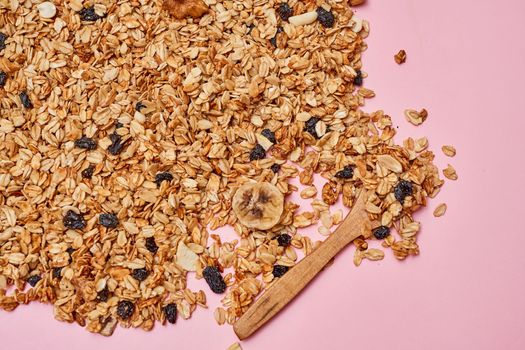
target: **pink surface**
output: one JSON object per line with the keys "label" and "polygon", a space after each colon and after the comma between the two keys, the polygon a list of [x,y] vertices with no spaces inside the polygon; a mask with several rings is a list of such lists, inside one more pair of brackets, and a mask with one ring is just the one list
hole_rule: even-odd
{"label": "pink surface", "polygon": [[[525,126],[523,87],[525,80],[525,20],[525,2],[518,0],[496,1],[480,0],[369,0],[370,4],[357,10],[357,14],[371,22],[372,34],[368,40],[369,48],[364,61],[364,70],[370,75],[365,84],[376,91],[377,97],[366,107],[369,111],[382,107],[399,127],[398,143],[406,136],[428,136],[440,167],[449,162],[455,166],[460,178],[458,182],[448,182],[437,199],[418,215],[424,227],[420,238],[421,256],[400,263],[390,256],[378,263],[365,262],[360,268],[353,267],[351,249],[347,250],[287,309],[254,337],[242,343],[243,350],[290,349],[478,349],[525,349],[525,253],[525,226],[519,221],[525,213],[523,204],[525,176],[523,130]],[[230,326],[216,326],[212,311],[218,304],[218,298],[209,297],[210,311],[199,310],[190,321],[179,320],[176,326],[158,326],[151,333],[118,329],[110,339],[90,334],[80,327],[54,321],[51,307],[36,304],[19,308],[13,313],[0,312],[0,340],[4,349],[140,349],[224,349],[237,340]],[[430,113],[428,120],[418,128],[410,126],[402,116],[404,108],[427,108]],[[454,144],[458,150],[457,158],[446,159],[439,150],[442,144]],[[432,210],[440,202],[448,203],[449,210],[443,218],[432,218]],[[409,53],[407,63],[401,67],[394,63],[393,56],[402,47]]]}

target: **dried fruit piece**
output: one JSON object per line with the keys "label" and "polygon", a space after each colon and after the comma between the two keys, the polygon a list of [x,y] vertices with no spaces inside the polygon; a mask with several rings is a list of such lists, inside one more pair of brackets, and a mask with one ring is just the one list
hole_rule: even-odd
{"label": "dried fruit piece", "polygon": [[81,173],[82,178],[90,179],[93,176],[95,168],[93,165],[89,165],[86,169],[82,170]]}
{"label": "dried fruit piece", "polygon": [[363,80],[362,71],[360,70],[356,70],[356,75],[353,80],[353,84],[356,86],[362,86],[363,84]]}
{"label": "dried fruit piece", "polygon": [[158,251],[158,247],[155,241],[154,237],[147,237],[145,245],[146,249],[152,253],[156,253]]}
{"label": "dried fruit piece", "polygon": [[82,215],[78,214],[72,210],[68,210],[66,214],[63,219],[63,223],[66,228],[73,229],[81,229],[85,228],[87,224],[85,220]]}
{"label": "dried fruit piece", "polygon": [[117,309],[117,314],[121,319],[126,320],[130,318],[133,314],[135,309],[135,307],[134,303],[128,300],[122,300],[118,302]]}
{"label": "dried fruit piece", "polygon": [[238,220],[245,226],[249,228],[253,228],[263,230],[267,230],[274,226],[279,222],[284,206],[284,197],[277,187],[267,182],[259,183],[247,183],[241,186],[236,192],[232,201],[232,206]]}
{"label": "dried fruit piece", "polygon": [[108,148],[109,153],[113,155],[118,155],[122,150],[124,146],[122,142],[122,137],[115,133],[113,133],[109,135],[109,137],[112,142],[112,143]]}
{"label": "dried fruit piece", "polygon": [[401,173],[403,170],[402,164],[395,158],[390,155],[386,154],[384,155],[378,155],[377,158],[379,164],[383,167],[393,172],[397,173]]}
{"label": "dried fruit piece", "polygon": [[168,11],[170,15],[171,15],[177,19],[183,19],[187,17],[198,18],[203,16],[209,10],[204,1],[200,0],[164,0],[163,4],[163,8]]}
{"label": "dried fruit piece", "polygon": [[326,28],[332,28],[334,25],[335,21],[333,13],[330,11],[328,11],[322,7],[318,7],[316,11],[318,15],[317,20]]}
{"label": "dried fruit piece", "polygon": [[89,7],[86,7],[80,10],[78,13],[82,21],[94,22],[104,17],[96,13],[94,5]]}
{"label": "dried fruit piece", "polygon": [[177,319],[177,307],[175,303],[170,303],[165,306],[164,305],[163,312],[165,316],[166,320],[166,321],[172,324],[175,324]]}
{"label": "dried fruit piece", "polygon": [[442,150],[445,155],[450,157],[454,157],[456,154],[456,150],[453,146],[449,145],[444,145],[443,147],[442,145]]}
{"label": "dried fruit piece", "polygon": [[104,213],[99,215],[99,223],[103,226],[109,228],[115,228],[118,226],[119,222],[118,218],[115,214],[111,213]]}
{"label": "dried fruit piece", "polygon": [[404,180],[400,180],[394,189],[394,195],[397,200],[401,203],[403,203],[405,198],[408,196],[412,195],[413,191],[413,186],[411,182]]}
{"label": "dried fruit piece", "polygon": [[288,266],[278,265],[274,265],[273,268],[272,272],[273,276],[278,278],[283,276],[289,269],[289,267]]}
{"label": "dried fruit piece", "polygon": [[335,175],[336,178],[345,179],[351,179],[353,176],[353,169],[351,166],[347,165],[342,170],[338,171]]}
{"label": "dried fruit piece", "polygon": [[97,148],[97,144],[95,140],[91,138],[84,136],[82,136],[82,137],[74,142],[75,146],[78,148],[89,150],[94,150]]}
{"label": "dried fruit piece", "polygon": [[288,247],[291,243],[292,238],[290,235],[286,234],[281,234],[275,237],[275,238],[277,241],[279,246],[286,247]]}
{"label": "dried fruit piece", "polygon": [[61,275],[63,267],[56,267],[58,268],[53,268],[52,275],[52,277],[57,279],[62,277],[61,276]]}
{"label": "dried fruit piece", "polygon": [[109,294],[110,294],[109,290],[106,285],[106,287],[97,293],[97,298],[96,296],[97,301],[103,302],[107,302],[109,298]]}
{"label": "dried fruit piece", "polygon": [[158,187],[160,187],[162,182],[167,181],[167,182],[171,182],[173,179],[174,178],[172,174],[168,172],[160,172],[162,173],[157,173],[155,177],[155,183],[156,183]]}
{"label": "dried fruit piece", "polygon": [[2,32],[0,32],[0,51],[6,48],[6,46],[5,42],[7,38],[7,35]]}
{"label": "dried fruit piece", "polygon": [[279,46],[278,45],[277,41],[278,35],[284,31],[285,30],[281,27],[278,27],[276,31],[276,32],[275,36],[270,39],[270,43],[275,47]]}
{"label": "dried fruit piece", "polygon": [[435,217],[439,217],[443,216],[446,212],[447,208],[447,205],[444,203],[442,203],[438,205],[434,211],[433,214]]}
{"label": "dried fruit piece", "polygon": [[275,144],[277,142],[275,136],[274,132],[273,132],[269,129],[264,129],[263,131],[262,129],[261,135],[267,138],[271,143]]}
{"label": "dried fruit piece", "polygon": [[197,271],[198,262],[199,258],[197,254],[190,249],[181,241],[178,246],[176,256],[176,263],[186,270],[189,271]]}
{"label": "dried fruit piece", "polygon": [[133,269],[131,275],[131,276],[137,280],[142,282],[143,281],[148,277],[149,273],[145,268],[141,268],[137,269]]}
{"label": "dried fruit piece", "polygon": [[281,167],[281,165],[276,163],[272,165],[270,169],[273,171],[271,172],[278,173]]}
{"label": "dried fruit piece", "polygon": [[266,151],[265,150],[260,144],[256,144],[255,146],[250,153],[249,157],[250,161],[264,159],[266,155]]}
{"label": "dried fruit piece", "polygon": [[23,106],[27,109],[32,109],[33,107],[33,105],[26,91],[22,91],[19,95],[19,97]]}
{"label": "dried fruit piece", "polygon": [[7,74],[5,72],[1,71],[0,72],[0,88],[5,86],[5,85],[7,78]]}
{"label": "dried fruit piece", "polygon": [[316,117],[310,117],[305,124],[304,130],[311,134],[314,138],[319,139],[319,137],[316,131],[316,126],[320,119]]}
{"label": "dried fruit piece", "polygon": [[226,289],[226,284],[222,276],[216,267],[212,266],[206,266],[203,271],[203,276],[212,291],[217,294],[223,294]]}
{"label": "dried fruit piece", "polygon": [[32,286],[30,287],[35,287],[36,285],[42,278],[40,275],[33,275],[27,278],[27,282]]}
{"label": "dried fruit piece", "polygon": [[288,3],[284,3],[284,2],[280,4],[278,9],[277,11],[280,17],[283,21],[288,21],[288,20],[292,15],[293,17],[293,10],[289,5]]}
{"label": "dried fruit piece", "polygon": [[405,63],[407,55],[405,50],[400,50],[394,57],[397,64],[401,64]]}
{"label": "dried fruit piece", "polygon": [[135,108],[136,111],[141,112],[142,109],[146,107],[141,101],[140,101],[136,103]]}
{"label": "dried fruit piece", "polygon": [[378,239],[384,239],[390,235],[390,231],[389,227],[385,226],[379,226],[373,230],[373,235]]}

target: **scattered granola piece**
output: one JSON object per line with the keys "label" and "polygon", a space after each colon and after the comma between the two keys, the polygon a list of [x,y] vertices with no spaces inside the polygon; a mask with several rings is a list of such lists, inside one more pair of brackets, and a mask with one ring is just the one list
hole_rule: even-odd
{"label": "scattered granola piece", "polygon": [[209,9],[205,3],[201,0],[164,0],[163,4],[163,8],[169,12],[169,14],[177,19],[183,19],[187,17],[199,18],[203,16]]}
{"label": "scattered granola piece", "polygon": [[456,154],[456,150],[453,146],[449,145],[444,145],[443,147],[442,145],[442,150],[445,155],[449,157],[454,157]]}
{"label": "scattered granola piece", "polygon": [[367,260],[375,261],[382,260],[384,257],[384,252],[378,249],[371,248],[371,249],[366,250],[364,253],[364,258],[369,259]]}
{"label": "scattered granola piece", "polygon": [[444,203],[442,203],[438,205],[434,211],[433,214],[435,217],[440,217],[444,215],[447,209],[447,205]]}
{"label": "scattered granola piece", "polygon": [[348,0],[349,5],[352,6],[357,6],[362,4],[365,3],[366,0]]}
{"label": "scattered granola piece", "polygon": [[449,179],[452,180],[457,180],[458,178],[457,174],[455,170],[452,166],[453,165],[448,164],[447,169],[446,167],[443,171],[444,176]]}
{"label": "scattered granola piece", "polygon": [[325,203],[329,205],[335,204],[336,203],[339,196],[340,190],[340,189],[336,182],[330,181],[324,184],[322,191],[322,198],[324,202]]}
{"label": "scattered granola piece", "polygon": [[407,55],[405,50],[400,50],[394,57],[397,64],[402,64],[406,62]]}
{"label": "scattered granola piece", "polygon": [[407,120],[408,121],[412,124],[417,126],[420,125],[426,120],[428,116],[428,113],[425,108],[418,112],[415,110],[411,109],[407,109],[406,111],[405,109],[405,116]]}
{"label": "scattered granola piece", "polygon": [[242,350],[242,349],[239,343],[235,343],[231,345],[230,345],[227,350]]}
{"label": "scattered granola piece", "polygon": [[178,246],[176,257],[176,263],[186,270],[189,271],[195,271],[197,270],[199,258],[198,255],[189,248],[181,241]]}

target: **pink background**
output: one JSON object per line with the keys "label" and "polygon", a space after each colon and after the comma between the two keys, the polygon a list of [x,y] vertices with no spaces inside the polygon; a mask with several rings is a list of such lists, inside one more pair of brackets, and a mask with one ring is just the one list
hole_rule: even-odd
{"label": "pink background", "polygon": [[[424,228],[420,236],[421,256],[399,263],[390,254],[383,262],[365,262],[359,269],[352,265],[352,252],[349,248],[287,309],[254,337],[242,343],[243,350],[290,349],[478,349],[525,349],[525,225],[518,220],[524,216],[524,158],[525,98],[523,94],[525,79],[525,3],[520,0],[495,1],[481,0],[369,0],[369,5],[358,8],[357,14],[372,23],[372,34],[368,40],[369,48],[364,61],[364,70],[370,75],[365,84],[376,91],[377,96],[366,108],[371,111],[380,107],[391,115],[399,128],[398,143],[406,136],[428,136],[441,168],[449,161],[458,171],[460,181],[447,183],[438,198],[417,216]],[[224,349],[237,340],[230,326],[216,326],[212,312],[218,304],[218,298],[209,296],[209,311],[198,310],[190,321],[179,320],[176,326],[157,326],[153,332],[118,329],[110,339],[90,334],[80,327],[54,321],[51,307],[37,304],[20,307],[13,313],[0,312],[0,340],[4,349],[99,349]],[[428,120],[418,128],[408,125],[402,114],[404,108],[427,108],[430,114]],[[457,158],[448,159],[440,153],[442,144],[454,144],[458,150]],[[449,208],[445,217],[433,219],[432,210],[439,202],[446,202]],[[401,47],[409,53],[407,63],[401,67],[394,63],[393,56]],[[205,287],[193,281],[193,287]]]}

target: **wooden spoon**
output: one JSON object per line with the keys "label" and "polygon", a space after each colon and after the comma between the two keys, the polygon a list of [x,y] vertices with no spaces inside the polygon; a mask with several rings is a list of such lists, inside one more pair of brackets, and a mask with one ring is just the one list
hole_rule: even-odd
{"label": "wooden spoon", "polygon": [[234,330],[240,340],[245,339],[255,332],[289,303],[326,265],[333,258],[346,246],[355,239],[363,234],[363,228],[371,227],[365,207],[368,196],[367,191],[361,191],[351,211],[340,225],[321,245],[292,268],[257,299],[234,325]]}

